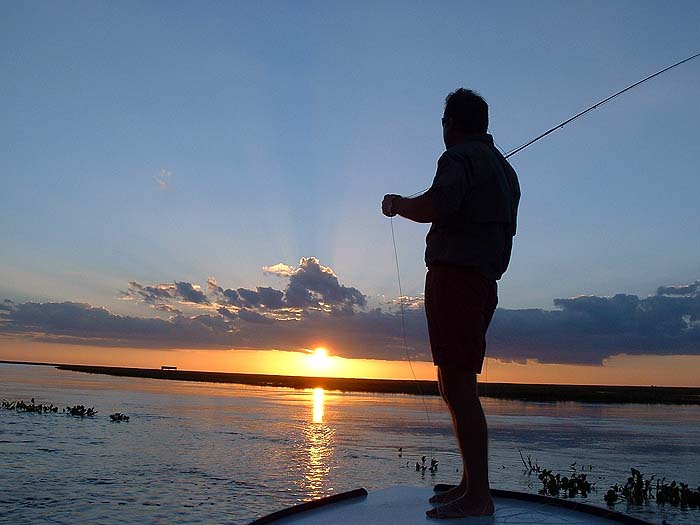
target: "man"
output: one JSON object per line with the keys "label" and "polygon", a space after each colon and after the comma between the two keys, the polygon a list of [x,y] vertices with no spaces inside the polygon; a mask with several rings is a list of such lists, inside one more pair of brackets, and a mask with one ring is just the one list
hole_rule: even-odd
{"label": "man", "polygon": [[478,397],[477,376],[481,371],[486,347],[485,335],[497,304],[497,283],[509,264],[520,196],[519,182],[515,171],[494,146],[493,138],[488,134],[488,105],[478,93],[461,88],[447,95],[442,123],[445,151],[438,161],[437,172],[430,190],[414,199],[391,194],[383,197],[382,212],[389,217],[398,215],[417,222],[432,224],[426,239],[425,261],[428,268],[425,289],[425,307],[433,360],[438,369],[439,389],[452,415],[455,433],[463,461],[463,475],[458,487],[433,497],[429,501],[442,505],[427,512],[429,517],[444,518],[491,515],[495,512],[488,481],[488,437],[486,420]]}

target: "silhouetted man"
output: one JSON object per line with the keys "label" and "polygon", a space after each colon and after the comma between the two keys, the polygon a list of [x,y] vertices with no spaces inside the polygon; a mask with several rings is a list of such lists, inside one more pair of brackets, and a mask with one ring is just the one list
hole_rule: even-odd
{"label": "silhouetted man", "polygon": [[493,138],[488,133],[488,105],[477,93],[461,88],[447,95],[442,123],[445,151],[438,161],[437,172],[430,189],[417,198],[405,198],[398,195],[385,195],[381,209],[386,216],[399,215],[417,222],[432,224],[426,239],[425,261],[428,268],[425,287],[425,307],[433,360],[437,367],[440,391],[451,412],[456,436],[463,459],[463,475],[458,487],[429,500],[442,505],[427,512],[429,517],[444,518],[491,515],[495,512],[488,479],[488,437],[486,420],[479,400],[476,377],[481,371],[485,354],[486,332],[497,305],[497,282],[506,270],[510,259],[520,193],[516,172],[494,146]]}

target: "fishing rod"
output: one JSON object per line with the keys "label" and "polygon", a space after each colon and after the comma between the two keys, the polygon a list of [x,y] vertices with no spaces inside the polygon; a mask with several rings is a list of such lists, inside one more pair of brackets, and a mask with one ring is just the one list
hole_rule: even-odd
{"label": "fishing rod", "polygon": [[[588,113],[604,105],[620,95],[668,71],[694,59],[700,56],[700,52],[693,55],[664,68],[614,93],[551,128],[532,139],[504,154],[504,158],[507,159],[542,139],[567,125]],[[425,192],[430,188],[426,188],[407,197],[410,198],[415,197]]]}
{"label": "fishing rod", "polygon": [[605,104],[620,95],[670,70],[700,56],[700,52],[675,63],[624,88],[571,117],[560,124],[551,128],[529,141],[513,149],[504,156],[506,159],[519,152],[550,134],[559,129],[560,129],[589,112]]}

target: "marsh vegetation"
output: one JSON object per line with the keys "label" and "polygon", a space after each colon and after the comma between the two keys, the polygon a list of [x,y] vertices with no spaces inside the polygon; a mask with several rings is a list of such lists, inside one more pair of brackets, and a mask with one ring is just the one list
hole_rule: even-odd
{"label": "marsh vegetation", "polygon": [[[700,486],[694,490],[686,483],[669,480],[665,478],[658,479],[653,475],[647,479],[638,469],[630,468],[631,474],[624,483],[616,483],[609,488],[603,498],[609,507],[622,502],[633,505],[647,505],[653,503],[663,506],[667,504],[683,509],[700,507]],[[570,474],[555,473],[551,470],[542,468],[537,461],[519,451],[521,460],[524,466],[524,474],[529,476],[535,473],[542,484],[538,494],[557,497],[572,498],[580,494],[584,499],[591,492],[597,492],[596,483],[588,481],[588,475],[582,471],[593,471],[593,465],[578,467],[576,461],[569,466]]]}
{"label": "marsh vegetation", "polygon": [[[4,399],[0,402],[0,409],[28,413],[38,413],[42,414],[51,413],[59,413],[59,407],[51,403],[36,403],[34,397],[28,402],[23,400],[11,401]],[[82,418],[96,416],[99,412],[93,407],[88,407],[81,404],[72,406],[68,406],[60,410],[60,413]],[[120,412],[110,415],[110,420],[120,422],[125,421],[129,421],[129,416]]]}

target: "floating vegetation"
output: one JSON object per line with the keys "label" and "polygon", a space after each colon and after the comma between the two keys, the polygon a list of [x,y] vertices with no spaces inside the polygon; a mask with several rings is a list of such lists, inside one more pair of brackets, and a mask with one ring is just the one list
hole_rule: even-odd
{"label": "floating vegetation", "polygon": [[586,474],[574,471],[568,476],[557,473],[556,475],[550,470],[543,469],[538,476],[544,487],[538,491],[541,495],[560,496],[571,498],[579,494],[585,498],[595,485],[588,482]]}
{"label": "floating vegetation", "polygon": [[627,481],[623,486],[616,484],[609,489],[604,497],[607,504],[612,505],[622,499],[629,503],[639,505],[645,504],[650,500],[654,499],[653,490],[653,482],[654,476],[648,479],[644,479],[644,475],[636,469],[632,468],[630,477],[628,477]]}
{"label": "floating vegetation", "polygon": [[[33,397],[29,403],[22,400],[11,402],[3,398],[0,403],[0,409],[32,413],[59,413],[59,407],[52,404],[36,404]],[[83,405],[76,405],[74,406],[68,406],[60,411],[62,413],[77,417],[93,417],[99,412],[93,407],[87,407]],[[120,412],[116,412],[109,416],[111,421],[118,422],[129,422],[129,416]]]}
{"label": "floating vegetation", "polygon": [[32,398],[29,404],[22,400],[11,402],[3,399],[0,405],[2,409],[19,411],[19,412],[42,413],[58,413],[58,407],[51,404],[36,404],[34,398]]}
{"label": "floating vegetation", "polygon": [[82,417],[91,417],[97,414],[97,411],[92,407],[88,408],[82,405],[77,405],[75,406],[71,406],[64,408],[64,412],[70,414],[71,416]]}
{"label": "floating vegetation", "polygon": [[679,483],[674,480],[669,482],[664,478],[654,481],[655,476],[645,479],[643,474],[639,470],[632,468],[631,474],[624,485],[615,484],[606,492],[604,498],[609,507],[623,501],[630,504],[641,505],[648,504],[654,499],[659,506],[667,504],[684,508],[696,508],[700,506],[700,487],[693,489],[685,483]]}
{"label": "floating vegetation", "polygon": [[435,458],[431,458],[430,466],[426,465],[427,457],[423,455],[420,463],[416,461],[415,467],[416,471],[424,473],[427,469],[433,475],[437,472],[438,468],[438,462]]}
{"label": "floating vegetation", "polygon": [[592,465],[577,468],[577,462],[573,462],[569,467],[571,473],[567,476],[559,473],[554,474],[552,470],[544,469],[528,455],[526,460],[521,451],[518,450],[520,457],[525,469],[524,474],[530,475],[534,473],[538,474],[538,478],[542,483],[542,488],[538,491],[539,494],[558,497],[572,498],[579,494],[584,498],[588,496],[588,493],[595,489],[595,483],[588,482],[587,475],[580,471],[585,470],[592,470]]}
{"label": "floating vegetation", "polygon": [[[647,479],[638,469],[630,468],[631,475],[624,484],[616,484],[610,487],[604,495],[605,502],[610,506],[622,502],[635,505],[645,505],[655,501],[657,505],[672,505],[683,509],[700,507],[700,486],[696,489],[691,488],[688,484],[664,478],[659,480],[652,476]],[[568,476],[543,468],[529,456],[525,456],[519,451],[520,457],[525,469],[523,473],[529,475],[536,473],[542,484],[539,494],[558,497],[571,498],[580,495],[585,498],[591,491],[596,491],[595,484],[588,481],[587,476],[583,471],[593,471],[592,465],[577,466],[576,461],[569,466],[571,472]]]}

